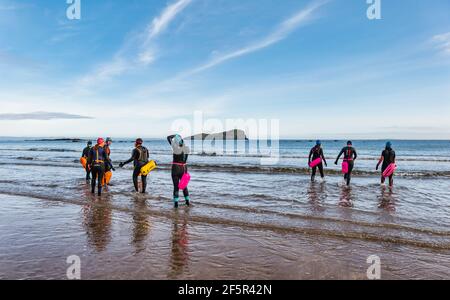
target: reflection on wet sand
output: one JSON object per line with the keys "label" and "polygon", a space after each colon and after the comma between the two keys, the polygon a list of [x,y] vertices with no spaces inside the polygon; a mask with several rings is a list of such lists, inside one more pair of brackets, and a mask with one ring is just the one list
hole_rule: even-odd
{"label": "reflection on wet sand", "polygon": [[189,243],[188,226],[188,222],[189,214],[187,210],[181,217],[179,212],[177,211],[174,216],[173,222],[172,237],[172,243],[170,259],[170,269],[168,277],[173,279],[183,274],[187,265],[189,261],[188,245]]}
{"label": "reflection on wet sand", "polygon": [[325,182],[315,183],[317,182],[311,182],[308,189],[307,194],[308,199],[310,204],[311,205],[313,210],[317,210],[318,211],[323,210],[322,203],[326,198],[327,196],[326,191],[326,187]]}
{"label": "reflection on wet sand", "polygon": [[353,198],[352,187],[350,186],[346,186],[346,185],[341,187],[340,198],[339,206],[344,207],[352,207],[354,206],[353,202],[354,196]]}
{"label": "reflection on wet sand", "polygon": [[83,207],[83,225],[86,231],[87,235],[88,244],[92,246],[97,252],[103,252],[111,241],[111,237],[112,215],[113,211],[110,204],[110,200],[108,196],[103,196],[102,198],[93,200],[89,199],[87,203]]}
{"label": "reflection on wet sand", "polygon": [[392,187],[387,187],[383,185],[381,188],[381,194],[379,197],[379,205],[378,207],[387,211],[394,212],[396,211],[395,202],[395,194]]}
{"label": "reflection on wet sand", "polygon": [[147,209],[147,204],[145,199],[139,194],[133,195],[133,205],[134,203],[132,219],[133,218],[132,240],[132,244],[134,245],[136,253],[139,253],[145,250],[146,247],[145,242],[150,232],[151,228],[151,223],[149,217],[150,216],[146,213]]}

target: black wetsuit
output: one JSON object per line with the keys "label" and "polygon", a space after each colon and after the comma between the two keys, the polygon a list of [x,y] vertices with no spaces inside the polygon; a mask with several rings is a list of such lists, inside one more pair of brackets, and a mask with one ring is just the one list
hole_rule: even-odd
{"label": "black wetsuit", "polygon": [[388,166],[395,162],[396,155],[394,150],[391,148],[387,148],[382,152],[381,156],[383,157],[382,172],[383,174],[385,170],[386,170]]}
{"label": "black wetsuit", "polygon": [[109,163],[105,165],[105,172],[108,172],[112,170],[113,166],[112,167],[112,162],[110,158],[111,151],[109,146],[105,145],[104,148],[105,151],[108,158]]}
{"label": "black wetsuit", "polygon": [[[182,146],[176,144],[173,140],[176,135],[172,135],[167,138],[169,143],[172,146],[173,152],[172,179],[174,187],[173,195],[175,203],[179,198],[179,183],[184,174],[188,172],[186,164],[188,159],[189,153],[189,148],[183,144]],[[186,200],[189,200],[189,193],[188,188],[183,189],[183,194]]]}
{"label": "black wetsuit", "polygon": [[[86,158],[87,159],[88,159],[90,150],[93,148],[89,146],[85,148],[84,148],[82,153],[82,157]],[[91,179],[90,178],[91,171],[87,163],[86,168],[86,181]]]}
{"label": "black wetsuit", "polygon": [[318,165],[312,168],[312,175],[311,179],[314,180],[316,173],[317,168],[318,168],[322,178],[324,178],[324,174],[323,163],[327,164],[326,163],[326,160],[324,155],[323,150],[321,146],[316,146],[311,149],[308,160],[309,162],[310,163],[315,160],[319,158],[323,159],[322,160],[322,162]]}
{"label": "black wetsuit", "polygon": [[95,146],[90,150],[88,158],[88,165],[90,166],[92,174],[91,188],[91,192],[94,193],[95,191],[96,182],[98,179],[98,195],[100,196],[102,192],[102,183],[105,172],[105,168],[106,164],[110,164],[109,159],[103,147]]}
{"label": "black wetsuit", "polygon": [[[384,172],[388,167],[390,165],[393,163],[395,163],[396,156],[395,151],[391,148],[387,148],[382,152],[381,156],[383,157],[383,161],[381,173],[383,174]],[[393,183],[393,175],[394,177],[393,173],[389,178],[390,182],[390,185],[394,184]],[[384,183],[385,179],[382,174],[382,183]]]}
{"label": "black wetsuit", "polygon": [[342,155],[344,155],[344,159],[348,164],[348,173],[344,175],[344,177],[347,181],[347,185],[350,185],[351,177],[352,172],[354,167],[354,162],[357,158],[357,153],[355,149],[351,146],[347,146],[342,149],[338,156],[336,160],[336,165]]}
{"label": "black wetsuit", "polygon": [[[142,146],[138,146],[133,150],[131,158],[127,161],[122,164],[125,165],[133,161],[134,165],[133,178],[133,182],[136,192],[139,192],[138,181],[138,177],[141,172],[141,168],[146,165],[149,161],[149,153],[148,149]],[[146,193],[147,181],[147,176],[141,176],[142,182],[142,193]]]}

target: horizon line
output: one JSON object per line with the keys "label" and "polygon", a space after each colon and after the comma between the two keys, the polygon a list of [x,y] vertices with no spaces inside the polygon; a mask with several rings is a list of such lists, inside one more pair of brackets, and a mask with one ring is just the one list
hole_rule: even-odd
{"label": "horizon line", "polygon": [[[323,142],[324,141],[332,142],[337,141],[344,141],[348,140],[357,141],[387,141],[385,140],[394,141],[450,141],[450,138],[446,138],[438,139],[435,138],[431,139],[409,138],[387,138],[383,139],[379,138],[319,138]],[[9,138],[16,139],[40,139],[57,140],[61,139],[74,140],[93,140],[97,138],[89,137],[78,137],[56,136],[51,137],[47,136],[0,136],[0,139],[5,139]],[[288,137],[290,138],[280,138],[278,139],[273,139],[271,140],[288,141],[316,141],[318,138],[306,138],[302,137],[296,138]],[[157,137],[141,137],[142,139],[153,140],[164,140],[167,138],[163,136]],[[121,140],[132,140],[137,138],[135,137],[116,137],[112,139]],[[246,139],[252,141],[258,141],[258,139]],[[238,140],[236,141],[246,141],[244,140]],[[264,139],[269,141],[272,139]],[[229,140],[234,141],[234,138]],[[214,140],[222,141],[218,139]]]}

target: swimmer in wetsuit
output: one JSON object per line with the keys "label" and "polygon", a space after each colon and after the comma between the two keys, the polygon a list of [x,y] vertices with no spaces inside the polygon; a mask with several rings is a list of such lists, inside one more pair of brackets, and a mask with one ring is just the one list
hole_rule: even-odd
{"label": "swimmer in wetsuit", "polygon": [[[382,173],[381,178],[381,183],[384,184],[385,182],[385,178],[383,175],[384,171],[392,164],[396,162],[396,156],[395,152],[392,148],[392,143],[387,141],[385,150],[382,153],[379,161],[376,167],[376,170],[378,170],[381,163],[382,163],[382,167],[381,172]],[[389,185],[392,187],[394,184],[394,174],[392,174],[389,178]]]}
{"label": "swimmer in wetsuit", "polygon": [[[92,149],[92,141],[88,141],[87,143],[87,147],[84,148],[82,153],[82,157],[86,159],[87,161],[89,154],[90,150]],[[91,174],[90,166],[87,163],[86,165],[86,181],[89,181],[91,178],[90,174]]]}
{"label": "swimmer in wetsuit", "polygon": [[318,168],[322,179],[324,179],[324,170],[323,165],[324,163],[327,167],[327,163],[321,145],[322,145],[321,141],[318,140],[316,143],[316,147],[315,145],[311,150],[309,154],[308,163],[308,165],[310,165],[312,161],[317,160],[315,159],[321,158],[322,162],[318,165],[312,168],[312,172],[311,181],[314,181],[317,169]]}
{"label": "swimmer in wetsuit", "polygon": [[[108,162],[105,166],[105,175],[107,179],[108,177],[108,172],[115,171],[115,169],[113,166],[111,158],[111,151],[110,147],[112,144],[112,140],[109,136],[106,140],[105,144],[104,149],[107,155],[109,163]],[[112,175],[113,174],[111,174],[108,179],[105,180],[105,184],[109,186],[109,182],[108,182]]]}
{"label": "swimmer in wetsuit", "polygon": [[344,179],[346,180],[348,186],[350,185],[351,177],[352,172],[354,167],[354,162],[357,158],[357,153],[353,145],[352,141],[347,141],[347,146],[342,149],[337,158],[335,162],[336,166],[337,165],[339,160],[342,155],[344,155],[344,159],[348,164],[348,173],[344,175]]}
{"label": "swimmer in wetsuit", "polygon": [[[130,159],[124,162],[119,164],[121,168],[127,164],[133,161],[134,165],[133,177],[133,181],[134,187],[136,192],[139,192],[138,180],[139,174],[141,174],[141,168],[148,164],[149,160],[149,150],[143,146],[143,140],[140,138],[138,138],[135,143],[135,148],[132,152],[132,155]],[[147,176],[141,175],[142,182],[142,194],[146,193],[147,183]]]}
{"label": "swimmer in wetsuit", "polygon": [[90,151],[89,153],[87,165],[90,167],[92,173],[91,190],[92,193],[96,193],[95,192],[96,181],[98,180],[98,196],[101,196],[102,192],[102,183],[105,172],[106,166],[111,164],[104,148],[105,143],[103,138],[98,138],[97,143]]}
{"label": "swimmer in wetsuit", "polygon": [[[110,159],[111,154],[111,150],[110,148],[112,144],[112,140],[109,136],[108,138],[106,138],[104,149],[106,153],[107,154],[109,159]],[[109,168],[112,166],[107,166],[106,172],[107,171],[108,171],[112,169],[113,168]],[[112,162],[111,159],[110,161]]]}
{"label": "swimmer in wetsuit", "polygon": [[[187,167],[187,162],[190,149],[185,145],[184,141],[180,135],[172,135],[167,137],[168,142],[172,147],[173,152],[172,175],[172,179],[174,187],[173,195],[173,199],[175,208],[179,207],[178,206],[179,200],[179,185],[180,181],[184,174],[188,172]],[[187,187],[183,190],[183,194],[188,207],[190,204],[190,200],[188,188]]]}

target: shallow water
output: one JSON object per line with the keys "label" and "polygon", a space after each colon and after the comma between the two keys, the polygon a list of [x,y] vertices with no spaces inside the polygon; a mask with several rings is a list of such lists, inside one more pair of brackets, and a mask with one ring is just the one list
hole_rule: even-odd
{"label": "shallow water", "polygon": [[[132,194],[131,168],[115,171],[111,186],[101,199],[91,196],[78,160],[83,143],[0,141],[0,264],[0,278],[65,278],[66,256],[78,254],[87,267],[82,274],[87,279],[101,278],[256,279],[365,278],[368,255],[379,255],[383,264],[383,278],[450,278],[450,196],[447,176],[431,176],[434,165],[417,160],[407,167],[407,161],[400,161],[403,167],[393,189],[380,186],[378,175],[372,171],[377,156],[371,141],[359,152],[363,159],[357,162],[360,173],[356,173],[350,188],[346,187],[337,173],[330,172],[325,182],[311,183],[307,172],[299,171],[304,164],[303,151],[309,143],[288,142],[280,152],[290,157],[269,169],[260,167],[257,157],[193,155],[190,160],[193,180],[190,186],[194,205],[190,208],[182,207],[178,213],[173,211],[171,201],[172,188],[169,169],[170,153],[165,141],[151,141],[148,146],[161,167],[149,177],[149,195]],[[128,158],[131,143],[114,143],[112,159],[117,162]],[[434,142],[441,145],[441,150],[432,150],[440,172],[444,175],[447,157],[446,142]],[[412,145],[405,145],[396,152],[409,157],[419,157],[419,151],[408,150]]]}

